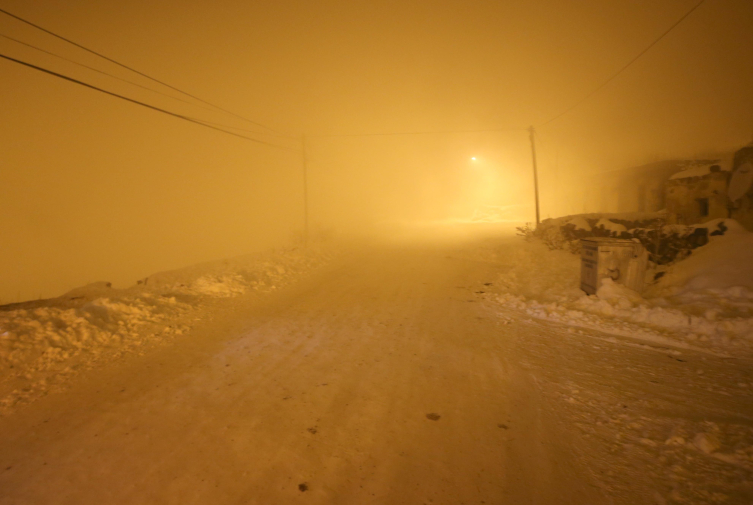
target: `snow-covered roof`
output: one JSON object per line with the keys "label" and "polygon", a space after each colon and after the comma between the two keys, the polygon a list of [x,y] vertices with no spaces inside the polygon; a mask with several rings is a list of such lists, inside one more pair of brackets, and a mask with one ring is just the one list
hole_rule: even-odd
{"label": "snow-covered roof", "polygon": [[714,163],[710,164],[707,164],[692,166],[674,174],[670,178],[670,180],[682,179],[686,178],[697,177],[701,177],[710,174],[712,166],[719,166],[721,171],[729,171],[729,168],[722,165],[718,163]]}

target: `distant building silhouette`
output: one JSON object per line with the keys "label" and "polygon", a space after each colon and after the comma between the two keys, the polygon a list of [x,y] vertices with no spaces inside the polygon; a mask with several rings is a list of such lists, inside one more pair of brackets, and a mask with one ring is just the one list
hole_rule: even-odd
{"label": "distant building silhouette", "polygon": [[753,141],[751,143],[737,151],[734,156],[733,161],[732,171],[727,192],[730,216],[738,221],[748,230],[753,230]]}

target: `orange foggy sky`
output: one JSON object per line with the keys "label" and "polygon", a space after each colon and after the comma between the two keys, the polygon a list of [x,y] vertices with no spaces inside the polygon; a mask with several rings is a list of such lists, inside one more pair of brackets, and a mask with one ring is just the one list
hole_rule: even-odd
{"label": "orange foggy sky", "polygon": [[[182,89],[282,132],[310,137],[312,222],[321,226],[352,225],[373,218],[430,218],[470,212],[476,203],[530,205],[530,153],[524,128],[543,123],[574,104],[622,67],[694,5],[696,0],[635,1],[427,2],[230,2],[26,2],[5,0],[0,7]],[[1,250],[0,302],[57,294],[88,281],[111,280],[122,286],[155,271],[289,243],[301,227],[300,154],[254,144],[153,112],[1,60],[2,158],[0,168]],[[553,170],[571,185],[592,170],[605,170],[656,159],[732,150],[753,139],[753,3],[748,0],[707,0],[682,24],[600,92],[558,120],[540,128],[542,192],[552,191]],[[0,38],[0,52],[173,111],[233,126],[256,128],[228,116],[147,92]],[[0,32],[148,86],[155,85],[5,16],[0,16]],[[336,133],[472,130],[510,128],[518,131],[476,134],[348,138],[316,137]],[[486,172],[468,172],[467,158],[482,152]],[[495,196],[465,185],[500,187]],[[258,137],[298,148],[298,140]]]}

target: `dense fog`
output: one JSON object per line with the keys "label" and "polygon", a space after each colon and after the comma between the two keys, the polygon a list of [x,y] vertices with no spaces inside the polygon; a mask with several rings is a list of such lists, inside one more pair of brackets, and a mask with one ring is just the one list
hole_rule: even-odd
{"label": "dense fog", "polygon": [[[0,61],[0,147],[0,303],[55,296],[84,283],[105,280],[122,288],[154,272],[281,246],[302,245],[304,229],[304,134],[311,239],[343,238],[394,223],[470,220],[487,211],[510,223],[534,220],[530,125],[536,126],[542,218],[600,209],[590,183],[594,174],[663,159],[725,156],[753,138],[753,4],[746,0],[708,1],[611,82],[599,88],[684,14],[695,2],[684,0],[614,2],[537,0],[533,2],[232,2],[95,2],[33,3],[10,0],[2,8],[257,124],[250,123],[124,69],[4,15],[0,19],[0,53],[166,110],[226,128],[247,140],[116,98],[6,60]],[[160,92],[151,92],[4,38],[13,38]]]}

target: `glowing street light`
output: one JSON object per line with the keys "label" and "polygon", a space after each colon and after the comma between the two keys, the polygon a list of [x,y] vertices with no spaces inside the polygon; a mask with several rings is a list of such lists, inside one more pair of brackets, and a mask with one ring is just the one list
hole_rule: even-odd
{"label": "glowing street light", "polygon": [[472,162],[473,161],[476,161],[476,157],[471,157]]}

